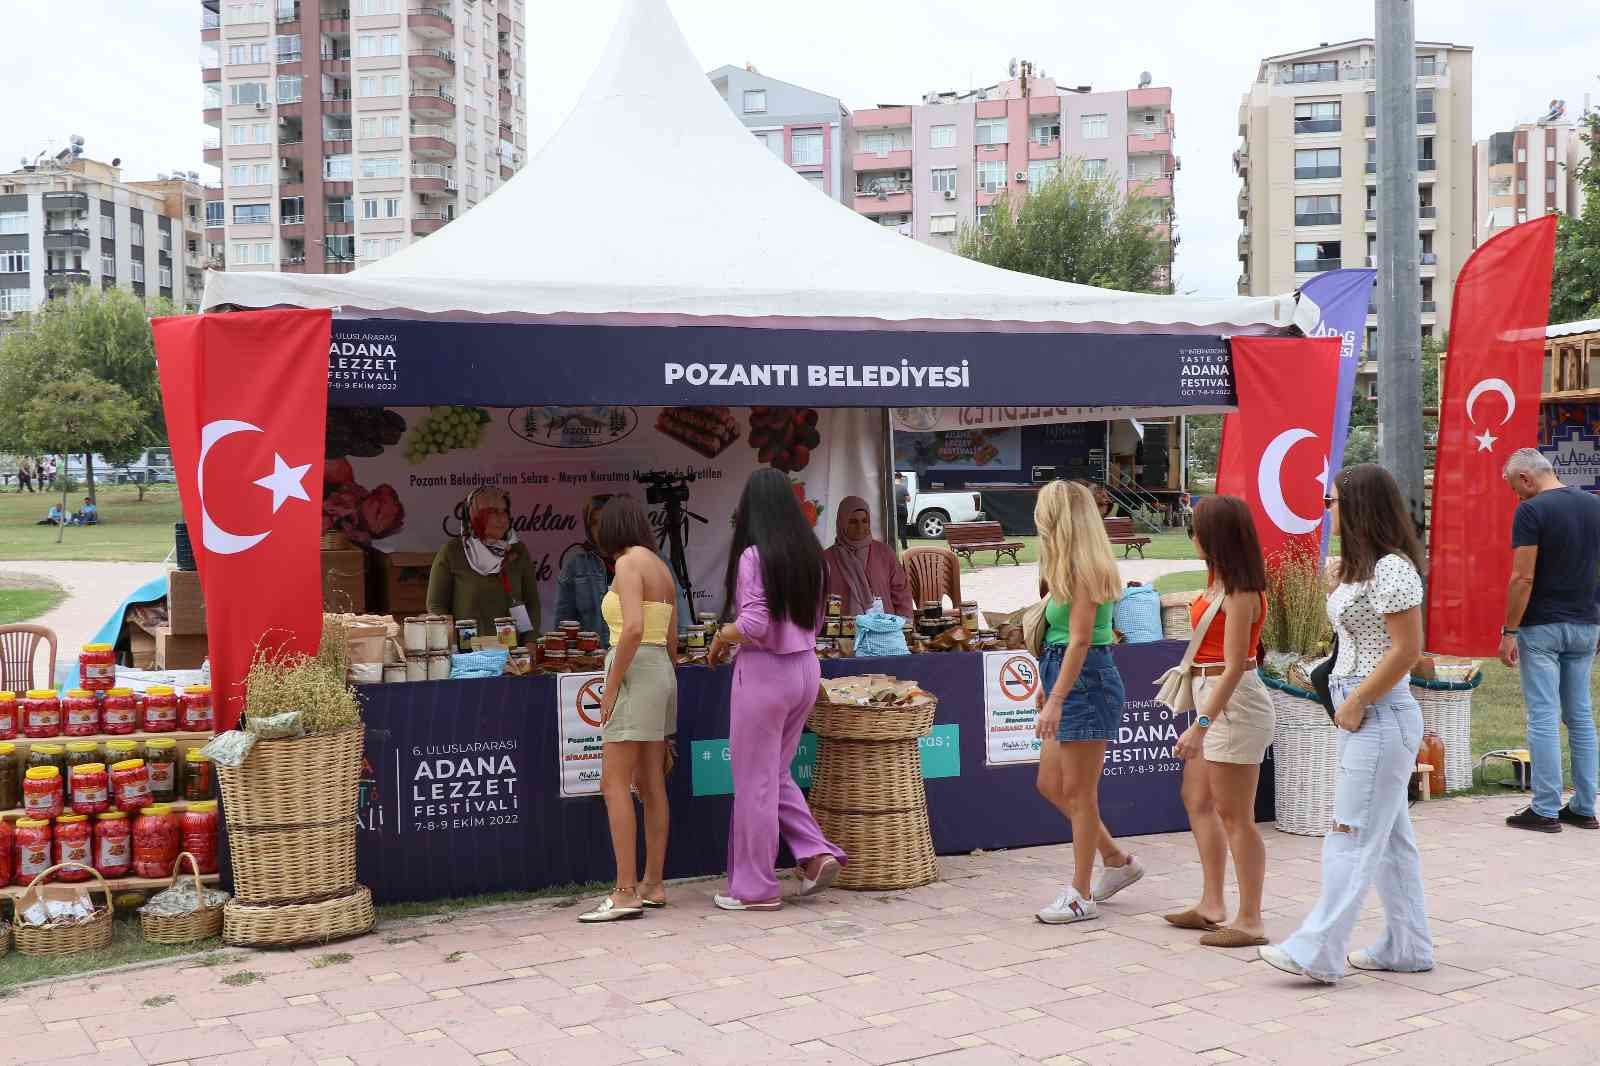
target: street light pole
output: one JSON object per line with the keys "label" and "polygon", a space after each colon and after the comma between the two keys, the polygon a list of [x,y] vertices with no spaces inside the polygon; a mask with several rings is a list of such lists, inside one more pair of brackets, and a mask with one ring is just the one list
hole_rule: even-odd
{"label": "street light pole", "polygon": [[1395,476],[1419,532],[1424,524],[1424,457],[1420,388],[1420,291],[1417,163],[1415,14],[1412,0],[1375,0],[1376,46],[1377,272],[1378,413],[1381,463]]}

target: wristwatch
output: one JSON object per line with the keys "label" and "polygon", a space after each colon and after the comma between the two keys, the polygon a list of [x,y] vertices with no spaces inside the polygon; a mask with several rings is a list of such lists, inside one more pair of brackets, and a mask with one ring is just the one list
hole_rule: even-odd
{"label": "wristwatch", "polygon": [[1503,626],[1500,632],[1502,636],[1515,636],[1519,634],[1519,629],[1510,627]]}
{"label": "wristwatch", "polygon": [[1208,729],[1212,724],[1212,720],[1208,715],[1200,714],[1196,720],[1196,724],[1199,728]]}

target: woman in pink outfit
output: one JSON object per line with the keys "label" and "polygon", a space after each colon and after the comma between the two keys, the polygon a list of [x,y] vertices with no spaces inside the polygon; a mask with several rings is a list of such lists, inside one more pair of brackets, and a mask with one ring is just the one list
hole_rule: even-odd
{"label": "woman in pink outfit", "polygon": [[818,691],[821,670],[814,646],[821,622],[825,564],[821,548],[785,475],[769,467],[750,476],[737,510],[727,584],[726,622],[715,637],[707,659],[716,666],[734,645],[740,645],[732,682],[729,743],[734,792],[728,859],[729,888],[714,900],[724,910],[777,910],[783,905],[775,870],[780,835],[797,861],[802,895],[813,895],[829,887],[838,875],[846,855],[824,837],[789,769]]}
{"label": "woman in pink outfit", "polygon": [[872,536],[870,513],[866,501],[857,495],[843,499],[836,513],[836,541],[825,553],[828,574],[827,593],[842,597],[845,616],[853,617],[868,611],[874,599],[881,600],[884,611],[910,620],[914,614],[914,606],[906,573],[890,547]]}

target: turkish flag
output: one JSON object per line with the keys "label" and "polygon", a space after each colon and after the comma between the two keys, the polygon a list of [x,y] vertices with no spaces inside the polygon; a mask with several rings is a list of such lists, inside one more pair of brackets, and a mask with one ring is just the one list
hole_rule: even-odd
{"label": "turkish flag", "polygon": [[207,608],[208,643],[218,729],[231,728],[243,712],[243,682],[258,643],[315,655],[321,636],[322,593],[319,554],[331,313],[326,310],[273,310],[159,318],[153,324],[165,415],[185,520],[194,546]]}
{"label": "turkish flag", "polygon": [[1334,427],[1342,342],[1338,336],[1311,338],[1233,337],[1230,342],[1238,409],[1224,419],[1216,492],[1241,497],[1249,504],[1268,565],[1288,550],[1319,556]]}
{"label": "turkish flag", "polygon": [[1511,524],[1518,500],[1503,480],[1504,464],[1514,450],[1536,445],[1557,220],[1553,214],[1502,231],[1478,248],[1463,265],[1454,287],[1448,355],[1445,361],[1431,516],[1426,648],[1434,653],[1488,657],[1497,653],[1511,566]]}

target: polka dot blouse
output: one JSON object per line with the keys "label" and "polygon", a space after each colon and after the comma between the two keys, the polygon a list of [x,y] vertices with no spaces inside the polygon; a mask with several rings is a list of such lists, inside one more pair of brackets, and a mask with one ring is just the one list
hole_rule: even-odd
{"label": "polka dot blouse", "polygon": [[1384,619],[1385,615],[1401,613],[1421,605],[1423,598],[1423,583],[1413,563],[1401,554],[1389,554],[1377,562],[1373,579],[1367,582],[1340,584],[1329,596],[1327,603],[1329,617],[1338,634],[1339,652],[1332,677],[1366,677],[1392,645]]}

